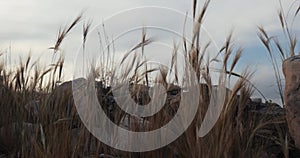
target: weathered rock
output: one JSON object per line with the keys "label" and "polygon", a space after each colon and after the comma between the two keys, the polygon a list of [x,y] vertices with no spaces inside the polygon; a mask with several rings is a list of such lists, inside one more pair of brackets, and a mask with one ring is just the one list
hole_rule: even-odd
{"label": "weathered rock", "polygon": [[286,117],[289,129],[289,131],[295,142],[296,147],[300,150],[300,56],[295,56],[285,60],[283,64],[283,70],[285,77],[286,83],[285,88],[284,97],[286,112]]}
{"label": "weathered rock", "polygon": [[278,104],[274,103],[268,103],[258,102],[251,100],[250,100],[247,105],[246,110],[245,112],[249,113],[253,113],[265,116],[275,117],[273,118],[280,116],[285,116],[285,109],[279,106]]}

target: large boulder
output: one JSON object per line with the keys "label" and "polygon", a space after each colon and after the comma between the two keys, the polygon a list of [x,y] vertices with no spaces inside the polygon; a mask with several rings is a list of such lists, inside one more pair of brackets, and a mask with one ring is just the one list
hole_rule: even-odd
{"label": "large boulder", "polygon": [[285,60],[283,64],[283,70],[285,77],[286,84],[285,87],[284,97],[286,112],[286,117],[290,133],[294,140],[297,148],[300,149],[300,56],[295,56]]}

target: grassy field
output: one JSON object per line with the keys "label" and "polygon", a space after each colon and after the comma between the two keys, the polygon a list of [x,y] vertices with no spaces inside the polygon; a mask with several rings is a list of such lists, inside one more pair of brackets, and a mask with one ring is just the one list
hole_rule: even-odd
{"label": "grassy field", "polygon": [[[228,37],[219,53],[224,54],[220,62],[223,66],[219,73],[224,73],[219,80],[230,80],[233,76],[238,78],[231,90],[227,89],[223,94],[226,99],[220,116],[212,130],[205,137],[198,137],[198,131],[207,111],[209,105],[212,100],[211,93],[213,89],[210,62],[204,62],[203,58],[207,52],[205,48],[200,48],[198,41],[201,37],[199,33],[200,26],[203,22],[210,0],[199,10],[199,15],[194,17],[198,24],[191,44],[183,39],[183,44],[186,61],[191,65],[196,73],[200,91],[199,106],[196,116],[187,130],[174,142],[162,148],[153,151],[138,153],[121,151],[110,147],[97,140],[85,127],[78,116],[72,94],[72,83],[62,80],[64,65],[64,57],[60,56],[51,62],[48,67],[41,69],[38,61],[33,61],[30,55],[26,59],[21,59],[18,65],[13,69],[7,67],[4,63],[0,63],[0,110],[0,157],[141,157],[254,157],[297,157],[297,149],[295,149],[293,141],[289,134],[286,123],[284,110],[273,103],[258,103],[251,101],[250,97],[256,88],[249,81],[254,74],[246,70],[240,74],[234,72],[243,51],[232,42],[232,34]],[[133,71],[145,67],[146,63],[141,56],[135,54],[131,66],[132,73],[124,73],[123,76],[131,78],[133,87],[130,92],[136,102],[145,103],[149,102],[147,89],[150,82],[161,82],[167,90],[167,101],[160,112],[151,117],[141,118],[130,116],[120,109],[114,100],[108,80],[113,79],[104,68],[88,65],[96,83],[97,96],[107,116],[116,124],[123,125],[125,120],[129,122],[128,129],[134,131],[154,130],[164,125],[172,119],[178,108],[182,91],[176,78],[171,83],[167,77],[169,72],[164,69],[143,69],[143,71]],[[283,96],[283,89],[277,63],[273,58],[275,52],[270,49],[272,38],[263,27],[259,27],[258,36],[268,51],[272,60],[279,90]],[[279,49],[283,59],[295,54],[295,46],[297,42],[293,35],[282,12],[278,15],[281,22],[283,31],[287,33],[291,51],[285,53],[280,44],[275,39],[273,45]],[[79,16],[68,26],[59,33],[57,41],[51,49],[56,53],[64,39],[83,17]],[[86,24],[83,31],[83,46],[90,30],[90,24]],[[151,44],[146,38],[145,32],[140,46],[134,49],[143,49],[144,45]],[[155,71],[161,75],[153,80],[148,77]],[[172,60],[172,67],[176,75],[176,60]],[[178,57],[175,45],[172,59]],[[264,114],[260,111],[260,107],[267,109]],[[218,99],[212,101],[219,103]],[[196,7],[197,1],[193,1]],[[110,70],[114,71],[114,66]],[[129,65],[120,65],[124,67]]]}

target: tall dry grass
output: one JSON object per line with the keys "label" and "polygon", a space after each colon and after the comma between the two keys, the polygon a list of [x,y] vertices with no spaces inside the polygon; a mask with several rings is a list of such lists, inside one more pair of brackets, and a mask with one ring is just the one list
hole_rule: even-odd
{"label": "tall dry grass", "polygon": [[[199,106],[197,114],[189,128],[175,141],[166,147],[149,152],[135,153],[116,150],[100,142],[88,132],[79,119],[72,96],[71,82],[66,82],[60,85],[64,64],[64,57],[55,58],[63,40],[78,23],[83,16],[77,17],[71,24],[60,31],[55,45],[49,49],[54,49],[53,59],[48,67],[41,69],[37,61],[32,61],[30,56],[24,60],[20,60],[16,69],[8,72],[6,66],[0,63],[0,73],[3,78],[0,87],[0,121],[1,135],[6,136],[0,138],[0,156],[23,157],[196,157],[263,157],[267,149],[273,144],[281,149],[282,157],[289,157],[290,142],[285,126],[285,119],[280,114],[277,118],[256,114],[252,114],[247,111],[250,105],[249,99],[253,91],[249,81],[252,75],[249,71],[239,74],[233,71],[242,55],[242,48],[235,48],[232,42],[232,34],[228,37],[219,53],[225,54],[222,60],[221,80],[228,80],[234,75],[240,77],[231,90],[226,90],[224,106],[220,116],[213,128],[205,137],[199,137],[198,131],[203,121],[209,105],[212,101],[218,103],[218,99],[212,97],[213,89],[210,63],[216,60],[204,60],[209,44],[203,48],[199,42],[201,38],[201,27],[211,0],[206,0],[203,7],[197,12],[197,1],[194,1],[194,11],[193,15],[196,22],[194,35],[191,44],[183,36],[183,45],[186,61],[191,64],[197,76],[200,86]],[[100,64],[104,67],[96,68],[92,65],[85,65],[91,68],[90,72],[102,82],[98,82],[98,99],[107,115],[117,124],[121,125],[127,117],[130,130],[141,131],[157,129],[171,120],[178,108],[181,94],[181,89],[178,85],[177,68],[178,64],[176,60],[179,46],[174,45],[174,51],[172,58],[171,67],[175,73],[175,80],[170,82],[167,78],[169,72],[162,68],[151,69],[147,67],[147,61],[143,61],[143,56],[135,55],[131,62],[133,68],[123,72],[123,78],[128,77],[132,79],[133,86],[132,96],[138,98],[141,94],[143,99],[136,102],[147,102],[147,96],[143,96],[144,89],[138,87],[149,87],[149,82],[159,82],[163,84],[170,95],[163,109],[157,114],[148,118],[138,118],[129,116],[117,106],[115,102],[110,102],[109,98],[113,97],[109,83],[114,80],[113,76],[114,68],[109,68],[110,62],[107,54],[107,60],[103,59]],[[147,39],[146,34],[143,30],[141,42],[124,57],[124,61],[131,54],[140,49],[144,52],[144,46],[152,43],[152,39]],[[83,30],[83,48],[90,28],[90,24],[86,24]],[[160,76],[153,81],[149,76],[154,72],[159,72]],[[129,65],[119,65],[125,68]],[[229,63],[230,58],[234,59]],[[109,109],[106,107],[114,107]]]}
{"label": "tall dry grass", "polygon": [[[282,74],[280,67],[284,60],[295,55],[299,54],[297,47],[299,44],[298,37],[298,33],[296,20],[299,13],[300,7],[295,4],[300,1],[295,0],[290,6],[288,10],[285,10],[282,5],[282,1],[278,0],[280,5],[280,8],[278,12],[278,18],[280,22],[281,30],[281,34],[270,34],[263,26],[258,27],[258,36],[263,45],[266,49],[272,64],[272,69],[273,67],[277,87],[278,91],[281,101],[282,105],[284,105],[284,101],[283,97],[284,91],[284,86],[282,83],[283,79]],[[280,60],[277,60],[279,56]]]}

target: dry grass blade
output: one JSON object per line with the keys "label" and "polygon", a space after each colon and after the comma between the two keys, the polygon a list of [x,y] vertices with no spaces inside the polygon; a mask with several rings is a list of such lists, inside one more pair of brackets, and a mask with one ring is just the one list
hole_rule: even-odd
{"label": "dry grass blade", "polygon": [[296,11],[294,15],[295,16],[297,16],[300,10],[300,6],[299,6]]}
{"label": "dry grass blade", "polygon": [[15,89],[18,90],[18,89],[21,90],[21,82],[20,75],[20,71],[18,70],[14,78],[15,79],[16,79],[15,85]]}
{"label": "dry grass blade", "polygon": [[263,38],[269,39],[268,35],[264,28],[261,26],[258,27],[260,33],[265,37]]}
{"label": "dry grass blade", "polygon": [[25,67],[26,71],[28,69],[31,57],[31,51],[28,56],[26,62]]}
{"label": "dry grass blade", "polygon": [[224,57],[223,61],[223,65],[225,69],[226,72],[227,70],[227,65],[229,58],[232,53],[232,47],[229,46],[229,48],[226,48],[225,56]]}
{"label": "dry grass blade", "polygon": [[225,46],[225,51],[228,52],[229,47],[230,49],[230,43],[231,45],[232,41],[233,32],[231,31],[229,35],[226,39],[225,45],[224,48]]}
{"label": "dry grass blade", "polygon": [[186,13],[184,23],[183,29],[183,33],[182,37],[183,45],[185,55],[185,57],[188,52],[187,47],[186,30],[186,26],[188,15],[187,11]]}
{"label": "dry grass blade", "polygon": [[65,37],[65,33],[63,32],[61,28],[60,27],[56,42],[54,46],[49,48],[50,49],[52,49],[56,52],[61,44],[61,43]]}
{"label": "dry grass blade", "polygon": [[173,68],[173,66],[177,64],[177,57],[178,47],[174,42],[173,47],[174,47],[173,50],[171,61],[170,72]]}
{"label": "dry grass blade", "polygon": [[153,41],[150,37],[149,39],[146,39],[145,41],[145,39],[140,43],[135,46],[135,47],[130,50],[130,52],[131,52],[137,49],[145,46],[149,44]]}
{"label": "dry grass blade", "polygon": [[153,42],[154,41],[150,38],[148,39],[147,39],[143,42],[141,42],[134,47],[128,52],[125,54],[121,61],[120,65],[124,64],[123,63],[129,55],[137,49],[138,49],[147,45]]}
{"label": "dry grass blade", "polygon": [[198,49],[194,48],[195,49],[192,49],[189,55],[189,61],[191,65],[195,70],[196,72],[198,70],[199,66],[198,60],[198,56],[199,52],[198,54]]}
{"label": "dry grass blade", "polygon": [[179,46],[174,42],[173,47],[174,47],[173,50],[172,56],[170,70],[170,74],[172,70],[174,67],[175,77],[175,82],[178,83],[178,71],[177,62],[177,58]]}
{"label": "dry grass blade", "polygon": [[34,70],[33,81],[31,85],[31,91],[33,91],[35,89],[38,82],[38,77],[39,79],[40,72],[37,66],[36,66]]}
{"label": "dry grass blade", "polygon": [[197,0],[194,0],[193,3],[193,19],[195,19],[195,17],[197,9]]}
{"label": "dry grass blade", "polygon": [[214,62],[213,61],[219,62],[218,58],[221,53],[226,49],[226,46],[223,46],[218,52],[216,56],[210,60],[212,61],[210,62]]}
{"label": "dry grass blade", "polygon": [[209,41],[204,47],[201,52],[201,54],[206,54],[204,53],[208,51],[207,50],[211,44],[211,41]]}
{"label": "dry grass blade", "polygon": [[20,60],[19,65],[21,66],[17,69],[19,69],[19,73],[18,77],[19,75],[19,80],[22,86],[22,87],[19,87],[22,88],[23,87],[24,89],[25,87],[25,64],[24,66],[21,56],[19,60]]}
{"label": "dry grass blade", "polygon": [[209,41],[204,47],[201,51],[201,54],[199,60],[199,64],[202,65],[202,62],[205,55],[208,51],[207,51],[211,44],[211,41]]}
{"label": "dry grass blade", "polygon": [[59,80],[60,80],[62,76],[62,72],[64,63],[64,58],[62,58],[59,62]]}
{"label": "dry grass blade", "polygon": [[[134,66],[137,60],[138,60],[137,57],[136,53],[135,53],[132,60],[131,59],[131,63],[127,64],[126,63],[126,67],[122,74],[121,78],[124,79],[129,76],[129,74],[132,70],[132,69]],[[122,64],[118,65],[121,66],[122,66]]]}
{"label": "dry grass blade", "polygon": [[297,39],[295,36],[294,38],[290,45],[290,56],[295,56],[295,51],[297,44]]}
{"label": "dry grass blade", "polygon": [[207,10],[210,3],[210,0],[206,0],[203,7],[202,8],[199,15],[197,19],[197,21],[194,27],[193,33],[192,44],[191,48],[192,48],[196,45],[197,50],[199,46],[200,31],[201,27],[201,26],[205,16]]}
{"label": "dry grass blade", "polygon": [[232,92],[231,96],[232,95],[235,95],[239,93],[237,92],[241,90],[240,89],[244,88],[246,83],[247,82],[248,82],[251,75],[252,74],[246,71],[241,75],[238,76],[240,76],[238,81],[237,82],[234,86]]}
{"label": "dry grass blade", "polygon": [[84,75],[85,65],[85,47],[88,33],[89,33],[91,25],[92,24],[90,20],[88,23],[83,25],[83,40],[82,44],[83,48],[82,57],[82,65],[83,73]]}
{"label": "dry grass blade", "polygon": [[211,89],[212,83],[211,77],[210,74],[210,67],[209,66],[210,62],[209,57],[208,55],[206,62],[204,69],[205,69],[203,73],[202,72],[202,76],[209,88],[210,89]]}
{"label": "dry grass blade", "polygon": [[162,83],[166,88],[167,86],[167,76],[168,72],[165,68],[161,67],[159,68],[161,77],[160,78],[158,81],[160,83]]}
{"label": "dry grass blade", "polygon": [[42,141],[43,149],[46,150],[46,140],[43,128],[41,124],[40,125],[41,139]]}
{"label": "dry grass blade", "polygon": [[266,49],[267,49],[270,54],[271,50],[271,49],[269,45],[269,40],[268,39],[264,39],[266,38],[261,34],[263,33],[259,33],[257,34],[260,40],[264,45]]}
{"label": "dry grass blade", "polygon": [[258,88],[248,79],[244,76],[232,71],[226,71],[226,73],[232,75],[233,76],[237,76],[235,77],[241,78],[248,82],[251,86],[252,87],[263,97],[266,102],[267,100],[267,99],[263,93],[262,94],[261,90],[258,89],[260,88]]}
{"label": "dry grass blade", "polygon": [[220,53],[225,50],[226,47],[224,46],[219,50],[219,54]]}
{"label": "dry grass blade", "polygon": [[[146,32],[145,28],[143,28],[142,35],[142,43],[145,43],[146,37]],[[149,86],[149,80],[148,73],[143,74],[145,75],[146,85]],[[142,51],[142,57],[144,57],[144,46],[146,45],[142,45],[142,49],[141,47]],[[145,71],[147,71],[148,67],[147,68],[147,64],[145,64]]]}
{"label": "dry grass blade", "polygon": [[[139,61],[138,60],[137,65],[134,71],[134,76],[137,76],[138,74],[138,72],[139,68],[143,66],[144,65],[146,65],[147,61],[145,60],[141,62]],[[148,69],[144,70],[147,71],[147,70]]]}
{"label": "dry grass blade", "polygon": [[58,62],[54,64],[54,68],[52,74],[53,79],[51,80],[54,80],[55,76],[56,73],[59,67],[59,64],[61,63],[59,63],[61,59],[61,58],[57,61]]}
{"label": "dry grass blade", "polygon": [[[232,30],[226,39],[225,44],[222,48],[221,48],[216,56],[209,61],[212,61],[210,62],[215,61],[219,62],[219,60],[217,59],[220,54],[224,51],[225,51],[225,55],[224,57],[223,64],[225,67],[226,72],[227,70],[227,62],[232,52],[232,47],[231,47],[233,32]],[[205,51],[207,49],[206,47]]]}
{"label": "dry grass blade", "polygon": [[68,28],[65,32],[66,32],[66,34],[70,32],[73,28],[73,27],[77,25],[82,18],[83,14],[82,12],[79,16],[78,15],[76,19],[75,17],[75,19]]}
{"label": "dry grass blade", "polygon": [[68,34],[76,25],[77,24],[78,24],[82,17],[82,14],[80,14],[69,26],[64,28],[65,29],[60,29],[58,34],[56,42],[54,46],[49,48],[49,49],[53,49],[55,52],[58,51],[61,44],[64,39]]}
{"label": "dry grass blade", "polygon": [[44,76],[52,71],[54,69],[51,67],[49,68],[40,75],[39,79],[41,82],[42,84]]}
{"label": "dry grass blade", "polygon": [[239,48],[236,53],[231,65],[229,77],[231,76],[231,73],[236,65],[238,61],[241,57],[243,50],[243,48]]}
{"label": "dry grass blade", "polygon": [[276,47],[279,51],[282,61],[286,58],[285,55],[284,51],[281,45],[282,44],[280,44],[278,39],[274,39],[274,44],[275,42]]}
{"label": "dry grass blade", "polygon": [[282,11],[279,11],[278,14],[280,20],[281,26],[284,30],[285,27],[285,22]]}
{"label": "dry grass blade", "polygon": [[83,25],[83,41],[84,45],[86,42],[87,36],[90,30],[92,23],[91,19],[90,21],[89,19],[88,23]]}
{"label": "dry grass blade", "polygon": [[[145,43],[146,41],[146,32],[145,28],[143,28],[142,33],[142,39],[141,43]],[[144,46],[146,45],[142,44],[141,49],[142,47],[142,56],[144,56]]]}
{"label": "dry grass blade", "polygon": [[155,68],[147,70],[142,73],[141,72],[141,76],[146,75],[144,74],[148,74],[159,70],[161,69]]}
{"label": "dry grass blade", "polygon": [[210,0],[206,0],[204,5],[199,16],[197,21],[199,21],[197,22],[201,24],[205,16],[207,10],[210,3]]}

